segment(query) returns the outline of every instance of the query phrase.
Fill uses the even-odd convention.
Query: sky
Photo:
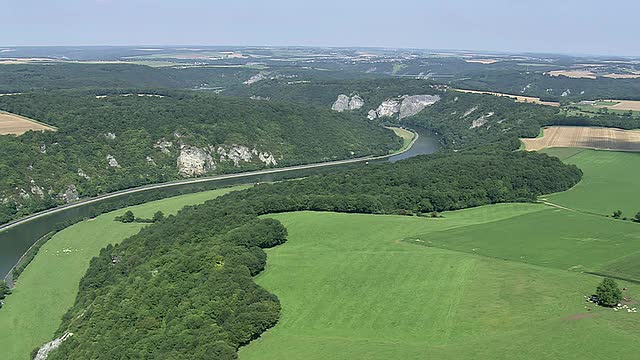
[[[326,0],[314,1],[292,0],[7,0],[0,0],[3,15],[0,24],[0,46],[42,45],[204,45],[373,47],[478,50],[512,52],[537,52],[571,54],[640,55],[640,28],[637,21],[640,10],[640,0],[595,1],[591,0],[540,0],[532,1],[510,0]]]

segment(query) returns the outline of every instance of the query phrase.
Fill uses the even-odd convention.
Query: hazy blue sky
[[[434,48],[634,55],[640,55],[639,26],[640,0],[599,1],[589,0],[540,0],[532,1],[510,0],[384,0],[328,0],[312,1],[290,0],[1,0],[2,20],[0,24],[0,45],[133,45],[150,44],[250,45],[361,46]]]

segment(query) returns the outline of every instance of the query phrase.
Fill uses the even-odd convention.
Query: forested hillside
[[[401,146],[401,140],[390,131],[362,118],[323,109],[217,96],[209,93],[173,91],[50,91],[0,97],[0,109],[32,118],[56,126],[58,132],[30,132],[18,137],[12,135],[0,136],[0,168],[2,175],[0,182],[0,223],[58,204],[134,186],[206,174],[231,172],[374,155],[387,154]]]
[[[569,189],[580,180],[581,172],[574,166],[569,166],[543,154],[502,152],[495,154],[473,152],[468,154],[450,154],[423,156],[393,164],[371,165],[363,168],[289,182],[261,185],[212,200],[200,206],[186,208],[179,213],[147,228],[116,246],[106,248],[95,258],[82,281],[75,305],[66,315],[57,336],[70,332],[74,334],[50,355],[50,359],[101,359],[124,358],[153,359],[235,359],[238,347],[255,338],[278,321],[280,306],[277,298],[255,284],[251,278],[265,268],[265,254],[261,249],[285,242],[286,230],[276,221],[257,217],[270,213],[307,210],[392,214],[419,214],[510,201],[531,201],[541,194]]]

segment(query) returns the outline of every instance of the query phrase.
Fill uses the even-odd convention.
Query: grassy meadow
[[[603,151],[583,149],[554,149],[545,149],[544,152],[550,155],[557,156],[566,163],[574,164],[583,170],[584,176],[581,182],[569,191],[545,196],[543,198],[556,204],[583,211],[606,215],[610,215],[616,210],[621,210],[624,216],[631,218],[640,210],[640,193],[637,180],[640,176],[640,153]]]
[[[92,219],[73,225],[59,232],[40,248],[39,253],[20,276],[12,295],[7,297],[5,306],[0,310],[0,358],[15,360],[29,359],[30,352],[35,348],[51,340],[61,321],[62,317],[73,304],[78,288],[79,281],[85,273],[92,257],[98,254],[101,249],[109,244],[115,244],[138,232],[146,224],[136,223],[125,224],[113,221],[114,217],[121,215],[128,210],[132,210],[137,217],[151,218],[156,211],[163,211],[165,215],[174,214],[187,205],[194,205],[224,194],[230,191],[245,188],[243,185],[238,187],[221,189],[179,196],[151,202],[104,214]]]
[[[240,351],[240,359],[417,359],[430,358],[453,359],[557,359],[602,358],[615,348],[618,358],[631,359],[640,351],[640,324],[636,314],[618,313],[601,307],[586,311],[583,295],[592,292],[600,279],[590,275],[515,261],[510,261],[432,246],[415,246],[433,235],[436,239],[441,232],[454,231],[476,233],[475,226],[499,227],[502,221],[541,215],[556,211],[545,206],[505,204],[447,213],[443,219],[305,212],[273,215],[287,226],[290,240],[284,245],[268,250],[267,270],[257,277],[257,282],[278,296],[282,304],[281,320],[275,327]],[[524,247],[534,251],[536,243],[507,243],[503,244],[515,253]],[[632,296],[640,291],[638,286],[632,285],[626,295]],[[564,242],[563,235],[557,235],[555,241]]]

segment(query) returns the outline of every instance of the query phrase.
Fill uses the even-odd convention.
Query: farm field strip
[[[640,131],[609,128],[562,126],[552,126],[544,129],[544,134],[542,138],[526,139],[522,139],[526,149],[530,151],[536,151],[553,147],[583,148],[607,150],[630,151],[640,151]]]
[[[518,102],[527,103],[535,103],[535,104],[559,107],[560,103],[558,102],[544,101],[537,97],[533,97],[517,95],[513,95],[504,93],[500,93],[487,91],[467,90],[461,89],[453,89],[456,91],[466,93],[478,94],[491,95],[510,98],[514,99]]]
[[[22,116],[2,111],[0,111],[0,135],[9,135],[7,134],[21,135],[30,130],[37,131],[42,131],[46,130],[55,131],[56,128]]]

